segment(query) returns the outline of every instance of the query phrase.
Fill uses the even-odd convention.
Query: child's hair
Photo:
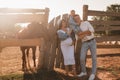
[[[79,14],[75,14],[73,17],[73,18],[75,21],[76,23],[75,17],[77,17],[78,16],[81,21],[80,15],[79,17]]]
[[[75,10],[71,10],[70,12],[75,12]]]

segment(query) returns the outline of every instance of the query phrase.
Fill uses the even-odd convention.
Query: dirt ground
[[[97,49],[97,65],[98,69],[97,73],[97,77],[102,80],[120,80],[120,48],[110,48],[108,49]],[[0,54],[0,76],[4,75],[13,74],[21,74],[23,73],[21,68],[22,58],[21,60],[22,55],[20,51],[19,47],[11,47],[7,48],[4,48]],[[91,59],[89,55],[87,59],[87,64],[86,64],[88,68],[91,68]],[[37,63],[38,55],[38,50],[37,52],[37,57],[36,61]]]
[[[115,50],[115,48],[113,49],[109,48],[111,49],[97,49],[97,65],[98,69],[97,74],[98,78],[104,80],[120,80],[120,48],[116,48]],[[87,61],[87,66],[91,68],[91,63],[92,63],[90,58],[88,58]]]

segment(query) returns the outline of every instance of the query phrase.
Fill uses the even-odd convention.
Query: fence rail
[[[120,41],[120,35],[114,35],[114,38],[112,35],[112,37],[108,35],[110,32],[115,31],[113,32],[118,31],[120,31],[120,20],[115,21],[114,19],[114,21],[106,20],[93,20],[95,21],[90,21],[91,24],[95,27],[95,31],[96,33],[100,31],[104,32],[104,36],[103,34],[100,38],[97,38],[98,42],[100,41],[104,41],[102,42],[107,41]],[[120,13],[118,12],[110,12],[100,11],[90,10],[88,9],[88,5],[84,5],[83,8],[83,18],[84,22],[86,20],[88,20],[88,16],[95,16],[104,17],[102,16],[107,17],[120,17]]]
[[[117,38],[120,36],[103,36],[101,37],[96,37],[97,42],[99,43],[105,41],[120,41],[120,38]]]
[[[27,23],[35,21],[35,22],[39,22],[40,24],[40,22],[47,26],[48,24],[49,10],[49,8],[41,9],[23,9],[9,8],[0,8],[0,23],[1,21],[0,25],[1,27],[4,23],[4,26],[8,26],[6,23],[10,24],[11,22],[14,27],[14,24],[19,23]]]
[[[0,47],[6,47],[19,46],[39,46],[41,42],[41,39],[0,39]]]
[[[68,20],[69,15],[67,14],[62,14],[64,15],[60,15],[56,17],[49,22],[49,25],[46,26],[47,28],[46,32],[43,33],[48,34],[46,37],[48,38],[46,39],[42,39],[42,42],[41,39],[8,39],[0,40],[0,47],[15,46],[29,46],[42,45],[40,49],[40,56],[39,61],[40,61],[38,65],[48,69],[50,70],[55,68],[53,67],[60,68],[64,68],[62,55],[61,52],[58,38],[57,37],[56,33],[58,29],[58,23],[59,19],[64,18],[66,20]],[[93,26],[96,25],[102,25],[101,28],[97,26],[96,28],[95,26],[95,31],[99,31],[112,30],[120,30],[119,25],[120,25],[120,21],[91,21],[91,22]],[[120,37],[119,35],[117,36],[100,35],[100,37],[96,37],[97,42],[97,46],[98,48],[102,48],[107,47],[105,48],[112,47],[120,47],[120,44],[103,44],[105,45],[98,44],[99,43],[106,41],[120,41]],[[89,15],[100,16],[108,15],[109,14],[104,12],[98,11],[94,11],[92,12],[88,10],[88,6],[86,4],[83,8],[83,20],[87,20]],[[81,45],[81,41],[79,39],[77,42],[75,51],[76,55],[76,59],[77,59],[76,61],[79,61],[79,53]],[[44,16],[46,23],[47,25],[48,15],[49,17],[48,12],[47,14],[46,12],[47,16]],[[120,14],[113,14],[113,16],[118,16],[116,15],[120,16]],[[77,67],[80,67],[79,62],[78,62]],[[113,28],[116,24],[118,26],[114,28]],[[109,16],[112,15],[111,13]],[[25,21],[24,19],[23,21]]]
[[[12,8],[0,8],[0,12],[1,11],[0,13],[38,13],[38,12],[42,13],[40,12],[45,12],[47,8],[45,9],[26,9],[28,8],[24,9],[22,9],[18,8],[20,9]]]
[[[120,25],[120,21],[91,21],[89,22],[93,25]]]
[[[115,16],[120,17],[120,13],[112,12],[99,11],[89,10],[88,11],[88,16]]]

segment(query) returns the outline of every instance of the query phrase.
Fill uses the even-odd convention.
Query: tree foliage
[[[105,11],[109,12],[113,12],[120,13],[120,4],[113,4],[109,6],[107,6],[107,10]],[[108,17],[108,20],[120,20],[120,17],[110,16],[112,17]]]
[[[95,16],[91,18],[93,19],[91,20],[98,21],[120,21],[120,17],[112,16]],[[112,4],[109,6],[107,6],[106,11],[107,12],[113,12],[120,13],[120,4]],[[112,35],[119,35],[120,34],[120,30],[116,30],[114,31],[109,31],[109,34]],[[113,27],[119,26],[120,26],[120,25],[109,25],[111,26],[115,26]],[[100,25],[96,26],[96,27],[100,27],[98,26]],[[101,25],[102,25],[102,24],[101,23]]]

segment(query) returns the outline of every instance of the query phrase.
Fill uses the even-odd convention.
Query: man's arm
[[[85,38],[83,37],[87,36],[91,35],[91,33],[88,29],[87,31],[81,32],[78,33],[78,35],[80,39]]]
[[[93,32],[94,34],[94,29],[91,24],[87,21],[85,23],[87,24],[88,28],[88,30],[87,31],[79,32],[78,34],[80,38],[84,38],[86,36],[90,36]]]
[[[91,35],[91,33],[88,29],[87,31],[79,32],[78,35],[87,35],[87,36]]]

